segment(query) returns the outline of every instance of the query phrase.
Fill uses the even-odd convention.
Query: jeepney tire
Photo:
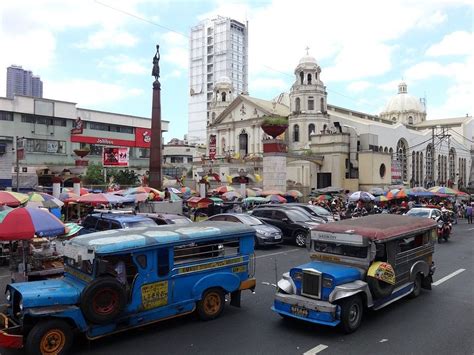
[[[412,291],[409,295],[409,298],[415,298],[419,296],[421,292],[422,280],[422,275],[421,273],[417,273],[414,282],[414,287]]]
[[[125,307],[127,302],[127,297],[124,286],[116,278],[107,276],[108,277],[101,277],[91,282],[84,290],[81,295],[80,306],[85,318],[89,321],[95,324],[106,324],[118,317]]]
[[[197,303],[197,312],[200,319],[205,321],[212,320],[220,316],[223,311],[225,304],[225,295],[223,290],[219,288],[208,288],[203,294],[201,299]]]
[[[375,297],[376,298],[383,298],[388,296],[391,295],[394,289],[394,285],[387,283],[372,277],[367,277],[367,282],[370,290]]]
[[[341,321],[340,326],[344,333],[348,334],[353,332],[357,330],[361,323],[364,311],[364,305],[362,299],[358,294],[354,296],[342,299],[339,303],[341,308]]]
[[[73,342],[73,333],[69,324],[63,320],[55,319],[39,321],[31,330],[26,339],[25,346],[26,354],[31,355],[43,354],[60,355],[67,354]]]
[[[307,236],[306,232],[305,232],[301,230],[297,230],[295,233],[295,242],[298,247],[302,247],[302,248],[306,247],[306,240]]]

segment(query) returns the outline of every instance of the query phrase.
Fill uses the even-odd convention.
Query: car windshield
[[[310,220],[310,218],[302,212],[294,210],[287,210],[286,212],[291,220],[297,222],[305,222],[309,220]]]
[[[332,243],[316,242],[315,240],[313,247],[314,251],[324,253],[336,255],[352,257],[359,258],[367,258],[368,247],[363,247],[347,245],[336,243]]]
[[[250,216],[243,215],[238,217],[241,221],[243,223],[250,226],[260,225],[263,224],[260,220],[254,217]]]
[[[143,220],[139,221],[123,222],[123,228],[130,228],[141,227],[156,226],[156,224],[154,221],[150,220]]]
[[[326,209],[319,206],[308,205],[316,214],[324,216],[329,216],[330,214],[330,212],[326,210]]]
[[[418,209],[414,208],[416,209],[411,209],[407,214],[407,215],[417,217],[424,217],[428,218],[430,214],[430,211],[428,210],[422,209]]]

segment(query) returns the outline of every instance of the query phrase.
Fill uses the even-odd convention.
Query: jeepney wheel
[[[415,298],[419,296],[421,292],[422,280],[422,275],[419,273],[417,273],[417,274],[414,281],[414,287],[412,291],[409,295],[410,298]]]
[[[114,320],[122,311],[126,305],[127,299],[124,287],[119,281],[112,277],[102,277],[93,281],[86,287],[81,296],[81,309],[86,319],[91,322],[97,324],[105,324]]]
[[[198,301],[197,305],[197,309],[199,317],[203,320],[211,320],[217,318],[222,312],[224,308],[225,303],[225,299],[224,292],[220,289],[216,288],[212,288],[205,291],[203,295],[201,300]]]
[[[35,325],[29,333],[26,340],[25,347],[27,354],[58,355],[66,354],[71,346],[72,345],[73,335],[71,328],[67,323],[61,320],[48,320],[46,321],[41,321]]]
[[[303,231],[297,231],[295,234],[295,242],[298,247],[306,247],[306,233]]]
[[[340,324],[343,331],[348,334],[353,332],[357,330],[361,323],[363,315],[363,303],[360,297],[356,295],[348,298],[342,299],[340,303],[341,311],[341,322]]]

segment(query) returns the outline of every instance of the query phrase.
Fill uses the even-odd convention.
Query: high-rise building
[[[248,30],[247,26],[233,19],[222,17],[217,18],[205,20],[196,26],[191,28],[190,43],[190,95],[188,107],[188,137],[189,143],[204,143],[206,138],[206,130],[210,117],[210,106],[213,94],[214,84],[224,77],[229,79],[236,93],[248,93]]]
[[[33,76],[32,72],[24,69],[20,66],[13,65],[7,68],[7,97],[12,99],[15,94],[35,97],[42,98],[43,96],[43,84],[39,76]]]

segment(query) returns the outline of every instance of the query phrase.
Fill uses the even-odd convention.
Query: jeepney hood
[[[331,277],[334,281],[335,285],[338,285],[362,279],[361,271],[355,267],[354,267],[332,263],[316,261],[311,262],[298,266],[299,269],[313,269],[322,273],[323,273],[323,277],[327,276]]]
[[[14,290],[21,295],[24,309],[35,307],[59,305],[67,305],[78,304],[79,302],[80,295],[84,287],[84,285],[67,278],[60,279],[55,279],[39,281],[16,283],[10,284],[8,287]]]

